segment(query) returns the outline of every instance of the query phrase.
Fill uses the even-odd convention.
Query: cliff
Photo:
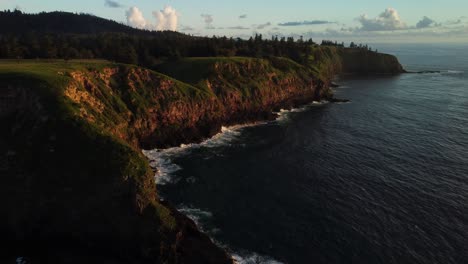
[[[140,130],[145,130],[139,125],[141,109],[137,107],[138,103],[150,102],[163,103],[185,97],[192,93],[191,88],[159,74],[127,65],[114,65],[103,62],[89,63],[33,63],[0,63],[0,96],[2,103],[2,125],[0,129],[0,170],[2,182],[0,196],[1,215],[0,220],[0,240],[5,246],[0,255],[0,259],[12,262],[19,256],[25,256],[38,263],[231,263],[230,257],[222,250],[215,246],[207,236],[199,232],[194,223],[158,199],[152,172],[145,158],[138,149],[135,140]],[[146,93],[157,94],[166,98],[159,101],[147,101],[142,98]],[[143,90],[143,83],[152,81],[152,85]],[[193,96],[197,96],[198,90],[194,89]]]
[[[339,53],[342,60],[342,66],[343,64],[342,72],[343,74],[360,75],[391,75],[398,74],[406,72],[401,65],[396,57],[392,55],[380,53],[369,51],[363,49],[355,48],[345,48],[347,49],[342,49]]]
[[[285,58],[190,58],[161,64],[156,68],[160,73],[136,66],[99,61],[0,62],[0,150],[0,171],[2,178],[0,197],[1,214],[0,221],[0,239],[7,247],[0,257],[8,260],[18,256],[25,256],[43,262],[98,263],[232,263],[230,257],[206,236],[198,231],[194,223],[158,198],[152,171],[140,148],[165,147],[200,140],[216,133],[225,125],[273,118],[273,111],[333,96],[328,87],[332,76],[343,71],[357,73],[376,68],[368,60],[358,67],[352,67],[353,55],[344,55],[337,48],[323,48],[316,52],[309,66],[303,66]],[[390,63],[375,72],[393,73],[400,72],[402,66]]]

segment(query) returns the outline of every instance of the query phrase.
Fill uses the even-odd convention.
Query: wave
[[[143,154],[150,160],[150,166],[156,170],[155,177],[156,184],[163,185],[170,183],[177,183],[180,179],[175,176],[175,173],[183,169],[183,168],[173,162],[173,159],[182,155],[186,155],[197,149],[204,147],[207,148],[214,148],[229,145],[241,135],[243,128],[267,124],[269,122],[255,122],[246,124],[230,126],[224,126],[221,128],[221,132],[206,140],[200,143],[182,144],[178,147],[163,149],[143,150]],[[291,113],[304,112],[312,106],[323,105],[330,102],[323,100],[325,101],[315,101],[301,107],[288,110],[282,108],[279,112],[273,113],[278,115],[277,122],[281,122],[289,120],[289,114]],[[197,179],[188,179],[192,182]]]
[[[213,216],[211,212],[196,208],[190,207],[183,205],[181,205],[176,209],[180,212],[185,215],[193,221],[194,221],[198,228],[202,231],[210,235],[213,235],[221,231],[217,228],[213,228],[207,230],[208,224],[211,220]]]
[[[162,150],[157,149],[151,150],[142,150],[143,154],[149,159],[149,163],[152,168],[156,171],[154,176],[156,184],[160,185],[164,185],[168,183],[176,183],[179,179],[174,178],[174,173],[183,169],[180,166],[172,162],[172,159],[176,153],[182,150],[179,148],[168,148],[170,149]]]
[[[329,103],[329,101],[325,100],[321,100],[323,101],[313,101],[310,103],[298,108],[293,108],[289,110],[285,109],[280,109],[280,111],[278,112],[273,112],[274,115],[275,113],[278,117],[277,116],[276,121],[282,123],[290,120],[290,114],[292,113],[296,113],[303,112],[309,109],[313,106],[319,106],[324,105]]]
[[[194,221],[198,228],[202,231],[212,236],[220,232],[220,229],[213,227],[209,228],[211,220],[213,216],[211,212],[188,206],[182,205],[178,207],[178,211],[182,213]],[[234,253],[229,247],[229,246],[222,243],[211,238],[214,243],[223,248],[231,254],[232,258],[236,264],[283,264],[277,261],[270,257],[260,255],[256,253],[250,252],[244,250]]]
[[[177,172],[183,169],[183,168],[173,162],[174,159],[181,156],[189,154],[194,150],[204,147],[207,148],[214,148],[229,145],[239,137],[243,128],[249,127],[257,125],[266,124],[265,122],[258,122],[256,123],[252,123],[241,125],[230,126],[221,128],[221,132],[210,138],[200,143],[182,144],[178,147],[163,149],[143,150],[143,154],[150,160],[150,166],[156,170],[155,179],[157,185],[164,185],[170,183],[176,183],[181,179],[175,176]],[[197,179],[187,179],[188,182],[193,182]]]
[[[448,70],[442,73],[449,74],[457,75],[460,74],[464,74],[464,71],[456,70]]]
[[[283,264],[283,263],[273,259],[269,257],[263,256],[256,253],[246,253],[242,254],[232,254],[232,257],[234,261],[234,263],[239,264]]]

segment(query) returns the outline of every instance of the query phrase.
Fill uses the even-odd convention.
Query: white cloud
[[[149,24],[144,17],[142,12],[136,7],[131,7],[130,9],[126,11],[127,23],[129,25],[136,28],[143,29],[148,29]]]
[[[405,29],[407,28],[406,24],[402,21],[397,11],[393,8],[388,8],[377,17],[375,18],[368,18],[367,15],[362,15],[357,19],[361,24],[360,30],[365,31],[391,31]]]
[[[171,6],[167,6],[162,10],[153,12],[153,16],[157,19],[156,30],[170,30],[175,31],[177,30],[178,20],[178,14],[176,10],[172,7]]]
[[[127,20],[127,24],[133,27],[139,28],[141,29],[156,30],[160,31],[165,30],[169,30],[176,31],[177,29],[179,16],[177,12],[174,8],[170,6],[166,6],[163,10],[155,11],[152,12],[156,20],[156,24],[153,24],[145,18],[142,12],[136,7],[132,7],[126,11]]]

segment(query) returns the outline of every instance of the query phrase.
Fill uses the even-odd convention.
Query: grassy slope
[[[243,57],[229,57],[203,58],[185,58],[177,61],[167,62],[159,65],[156,70],[167,75],[187,83],[209,93],[213,91],[207,87],[207,82],[216,79],[224,84],[222,91],[215,91],[215,96],[222,97],[225,92],[229,90],[238,90],[242,92],[244,96],[249,97],[255,93],[255,90],[259,90],[269,88],[264,85],[268,80],[268,75],[274,74],[276,80],[291,78],[296,77],[307,79],[311,77],[312,73],[311,71],[291,60],[286,58],[272,57],[268,59],[263,59]],[[254,100],[259,98],[249,98]]]

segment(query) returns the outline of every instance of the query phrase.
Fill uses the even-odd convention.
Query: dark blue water
[[[397,55],[408,70],[442,70],[435,74],[407,74],[395,77],[346,80],[340,80],[342,87],[336,89],[336,97],[352,99],[352,103],[338,104],[313,104],[302,109],[286,113],[276,122],[231,130],[203,144],[151,153],[157,165],[162,166],[159,189],[163,196],[190,216],[219,243],[230,249],[245,263],[468,263],[468,47],[452,45],[438,46],[424,45],[373,45],[380,50]]]

